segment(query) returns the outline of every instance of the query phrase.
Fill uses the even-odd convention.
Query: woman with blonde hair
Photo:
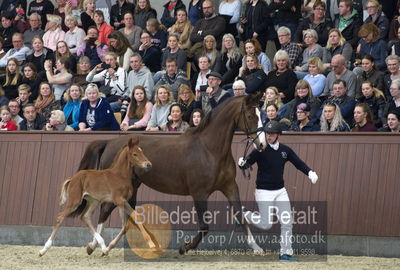
[[[10,100],[15,98],[18,97],[18,87],[22,82],[22,76],[19,71],[19,63],[17,59],[15,58],[9,58],[7,62],[5,74],[5,76],[1,77],[0,80],[0,86],[4,91],[5,96]]]
[[[309,118],[314,119],[319,109],[321,104],[318,98],[314,97],[312,93],[312,89],[310,84],[305,80],[299,80],[295,88],[296,90],[294,99],[286,104],[286,109],[285,113],[283,117],[288,119],[292,122],[297,121],[296,109],[299,104],[304,103],[308,104],[310,107],[310,111]]]
[[[283,103],[287,103],[294,98],[295,88],[296,83],[297,84],[298,80],[296,74],[291,70],[290,65],[289,56],[287,52],[283,50],[280,50],[275,54],[273,63],[274,67],[274,70],[268,73],[266,82],[267,82],[266,87],[273,86],[278,87],[280,95]]]
[[[346,132],[350,131],[350,129],[348,125],[344,119],[343,118],[341,113],[340,108],[337,104],[331,103],[326,103],[323,107],[323,112],[322,112],[320,120],[321,132]]]
[[[244,42],[244,55],[255,54],[257,57],[259,62],[263,67],[264,72],[267,74],[272,70],[271,62],[267,55],[262,51],[260,42],[255,38],[251,38],[253,39],[249,39]],[[244,58],[242,61],[242,66],[246,65],[245,64]]]
[[[44,43],[42,38],[38,35],[37,35],[33,37],[32,42],[32,51],[26,58],[26,63],[32,63],[35,65],[37,73],[38,73],[39,77],[45,77],[45,73],[44,64],[46,60],[54,60],[54,54],[52,50],[44,47]]]
[[[237,47],[234,36],[229,33],[223,36],[222,41],[222,48],[220,57],[221,59],[221,63],[219,66],[219,70],[215,70],[223,75],[221,85],[230,84],[228,83],[233,83],[234,80],[239,71],[239,70],[242,65],[242,55],[239,48]]]
[[[258,59],[256,55],[246,55],[245,58],[245,65],[244,67],[240,67],[238,76],[235,80],[243,80],[246,86],[250,88],[251,89],[252,87],[250,86],[253,80],[254,82],[256,77],[262,77],[267,77],[266,76],[263,69],[261,65],[258,61]]]
[[[163,49],[167,46],[168,34],[164,25],[160,24],[160,22],[155,18],[150,18],[146,23],[146,29],[151,36],[151,43],[156,47]]]
[[[365,19],[364,24],[373,23],[380,29],[380,39],[386,39],[389,31],[389,21],[387,17],[383,12],[382,9],[382,5],[376,0],[367,0],[365,6],[369,16]]]
[[[96,4],[95,0],[84,0],[83,3],[83,11],[80,16],[81,21],[83,30],[87,33],[90,26],[96,26],[96,24],[94,20],[93,21],[94,16],[94,12],[96,9]]]
[[[183,50],[187,50],[190,48],[191,44],[190,39],[190,35],[193,29],[193,27],[190,22],[187,15],[187,11],[184,9],[178,9],[176,12],[176,20],[175,24],[171,26],[168,30],[169,34],[177,34],[179,38],[178,44],[179,48]]]
[[[324,69],[323,64],[320,58],[316,57],[314,57],[308,60],[308,68],[309,74],[308,74],[303,78],[311,85],[312,93],[315,96],[320,96],[323,91],[325,87],[326,79],[325,75],[323,75]]]
[[[262,108],[262,110],[266,111],[266,106],[269,104],[273,104],[277,105],[278,109],[279,110],[283,105],[281,98],[279,94],[279,90],[275,87],[273,86],[269,86],[271,87],[267,87],[265,91],[265,99]]]
[[[215,37],[211,35],[208,35],[204,37],[203,42],[203,46],[198,55],[196,55],[196,62],[198,62],[198,58],[203,55],[206,55],[210,60],[210,69],[213,70],[218,70],[221,63],[220,62],[220,58],[219,56],[220,54],[216,47],[217,43]]]
[[[190,122],[190,117],[194,108],[195,100],[195,96],[193,92],[188,85],[184,84],[182,84],[178,89],[178,98],[177,103],[180,105],[183,112],[183,120],[187,122]]]
[[[101,97],[100,92],[96,84],[90,83],[87,87],[85,91],[85,95],[86,99],[83,100],[80,107],[79,120],[79,125],[78,123],[79,131],[83,132],[101,130],[110,131],[115,130],[120,130],[119,124],[115,118],[113,111],[110,105],[106,99]]]
[[[350,43],[348,43],[342,35],[341,30],[334,28],[329,31],[327,44],[323,49],[323,54],[322,59],[324,68],[328,73],[331,69],[331,61],[333,56],[340,54],[345,58],[348,67],[350,67],[350,63],[352,59],[353,53],[353,49]]]
[[[57,15],[50,14],[46,14],[48,22],[46,27],[47,31],[44,33],[43,37],[44,47],[46,47],[52,50],[52,51],[56,51],[57,46],[57,42],[65,39],[65,33],[61,28],[61,17]]]
[[[67,124],[73,128],[73,129],[78,130],[79,120],[80,107],[82,99],[84,96],[84,92],[81,86],[77,84],[72,84],[66,91],[63,96],[64,100],[66,103],[63,108],[63,110],[66,120],[66,124]]]
[[[168,121],[169,110],[171,105],[174,101],[173,96],[167,85],[162,85],[157,88],[155,95],[155,104],[152,109],[151,117],[147,126],[146,131],[157,131],[161,130],[161,126],[165,125]]]
[[[67,125],[64,113],[60,110],[55,110],[51,112],[51,117],[50,115],[49,121],[45,126],[45,130],[48,131],[74,131],[74,128],[70,127],[72,126]]]

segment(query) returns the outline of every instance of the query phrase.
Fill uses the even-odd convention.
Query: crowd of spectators
[[[4,0],[1,5],[0,50],[0,130],[92,131],[111,130],[183,131],[199,124],[204,117],[225,100],[257,91],[265,92],[260,104],[263,122],[278,120],[284,131],[379,131],[400,132],[400,1],[356,0],[254,0],[242,2],[238,0],[222,0],[219,5],[211,0],[191,0],[187,7],[181,0],[170,0],[163,5],[163,13],[159,17],[150,0],[117,0],[111,8],[108,22],[102,11],[97,9],[95,0],[57,0],[55,6],[51,0],[34,0],[27,5],[27,1]],[[273,52],[266,53],[269,41]]]

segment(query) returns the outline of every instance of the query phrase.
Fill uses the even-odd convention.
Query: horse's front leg
[[[235,181],[233,180],[228,184],[224,185],[222,189],[220,190],[227,198],[231,207],[233,207],[233,213],[240,213],[240,219],[236,219],[237,222],[241,224],[244,233],[247,241],[248,246],[254,250],[254,253],[259,254],[264,252],[262,248],[258,246],[251,232],[248,224],[245,218],[244,217],[242,209],[242,205],[240,199],[238,187]]]
[[[188,251],[197,247],[200,242],[207,234],[209,230],[209,225],[204,220],[204,214],[206,210],[207,212],[207,199],[205,195],[204,197],[198,198],[194,198],[193,196],[194,201],[194,205],[197,213],[199,224],[199,229],[198,233],[193,240],[187,243],[182,243],[182,244],[179,251],[180,254],[183,254]]]
[[[101,235],[102,232],[104,228],[104,224],[105,222],[109,217],[116,206],[114,204],[110,203],[102,203],[101,206],[100,212],[99,219],[96,231]],[[130,206],[134,209],[135,209],[136,204],[138,187],[141,185],[133,182],[134,187],[135,187],[131,198],[130,198],[128,202]],[[90,255],[93,253],[96,248],[98,244],[97,239],[93,238],[92,242],[88,243],[86,247],[87,254]]]
[[[105,222],[111,214],[113,210],[114,210],[116,206],[114,204],[110,203],[102,203],[100,208],[100,212],[99,219],[96,231],[100,236],[104,228],[104,224]],[[86,250],[88,255],[91,255],[97,247],[98,243],[97,239],[94,237],[92,241],[86,246]]]

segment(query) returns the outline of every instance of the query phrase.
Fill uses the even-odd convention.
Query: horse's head
[[[149,170],[152,168],[152,164],[147,158],[144,154],[142,150],[139,146],[139,141],[138,137],[134,137],[129,140],[128,145],[128,149],[129,153],[128,155],[130,164],[131,162],[132,166],[135,166],[141,168],[145,170]]]
[[[264,93],[260,92],[256,94],[250,94],[245,97],[241,106],[240,117],[238,123],[238,128],[245,132],[247,137],[250,139],[254,146],[258,151],[264,150],[267,145],[261,117],[261,113],[258,105],[261,97]]]

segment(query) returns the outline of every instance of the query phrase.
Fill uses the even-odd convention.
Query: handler
[[[244,216],[247,222],[262,230],[267,230],[271,228],[273,224],[272,212],[270,210],[272,207],[277,209],[277,215],[281,225],[280,252],[279,259],[283,261],[296,261],[297,259],[292,257],[293,253],[291,240],[292,236],[292,227],[293,219],[292,215],[288,218],[287,213],[291,213],[291,209],[289,197],[284,185],[283,175],[285,163],[289,161],[299,170],[308,176],[313,184],[317,183],[318,178],[317,174],[308,167],[295,153],[291,148],[278,142],[278,138],[281,133],[281,128],[279,122],[271,120],[265,127],[266,138],[269,145],[261,152],[255,150],[246,158],[239,158],[238,164],[241,169],[246,169],[256,162],[258,166],[256,185],[255,198],[258,205],[259,213],[254,213],[250,211],[244,211]],[[284,223],[281,215],[286,213]]]

